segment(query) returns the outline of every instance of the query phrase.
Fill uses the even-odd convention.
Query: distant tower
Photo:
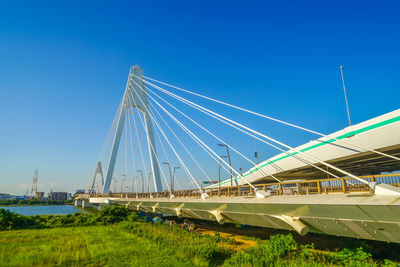
[[[30,195],[31,197],[35,197],[37,192],[38,175],[38,170],[36,169],[35,168],[33,178],[33,182],[31,191]]]
[[[104,184],[103,170],[102,165],[100,160],[97,164],[92,180],[90,186],[89,184],[89,188],[88,193],[99,193],[96,189],[96,178],[98,174],[100,175],[101,179],[101,185],[103,188]]]

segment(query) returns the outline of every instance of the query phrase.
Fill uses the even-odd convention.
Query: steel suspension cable
[[[191,153],[178,137],[175,133],[170,127],[163,117],[158,111],[155,107],[151,102],[149,102],[158,115],[167,127],[173,134],[178,141],[196,164],[200,169],[209,181],[213,184],[213,182],[208,175],[201,166]],[[212,154],[205,149],[198,141],[194,139],[200,147],[204,149],[209,155],[215,159]],[[154,100],[148,93],[149,98],[150,97]],[[219,161],[217,160],[216,160],[217,162]],[[225,170],[229,171],[226,169],[225,169]]]
[[[131,127],[132,127],[131,123],[131,119],[130,118],[131,114],[129,111],[127,115],[128,122],[128,126],[130,138],[131,149],[132,165],[133,171],[132,169],[133,181],[135,177],[135,163],[134,150],[134,146],[132,138],[132,132]],[[136,182],[136,196],[138,192],[137,184]],[[134,119],[133,117],[132,120]]]
[[[173,147],[169,140],[166,136],[164,132],[158,124],[159,123],[155,121],[151,114],[149,110],[143,102],[140,97],[138,97],[140,101],[141,101],[143,106],[149,114],[150,117],[155,124],[158,128],[175,154],[182,165],[187,171],[194,182],[201,192],[203,192],[202,188],[200,187],[189,170],[184,163],[176,151]],[[135,82],[136,85],[140,88],[142,87],[140,86]],[[135,90],[133,90],[136,94]]]
[[[147,90],[148,90],[158,97],[161,100],[177,111],[182,115],[191,121],[199,127],[218,140],[219,142],[227,144],[226,143],[226,142],[218,137],[203,126],[195,121],[180,110],[167,101],[161,97],[151,89],[147,88]],[[236,153],[242,157],[255,166],[257,165],[257,164],[245,156],[236,149],[230,145],[227,146],[230,148]],[[280,183],[281,181],[272,174],[268,174],[263,171],[264,170],[259,169],[257,170],[261,172],[261,174],[267,177],[270,176],[274,179]],[[153,98],[149,95],[149,97]]]
[[[375,153],[384,156],[395,159],[400,161],[400,158],[389,154],[357,145],[352,143],[346,142],[337,138],[333,137],[329,137],[328,135],[296,125],[296,124],[291,123],[268,116],[234,105],[225,102],[209,97],[181,88],[173,85],[162,82],[146,76],[143,76],[144,78],[175,89],[197,96],[217,103],[237,109],[251,114],[271,120],[285,125],[289,126],[311,133],[324,137],[330,138],[340,143],[352,146],[362,150]],[[149,84],[145,79],[144,82]]]
[[[140,153],[143,166],[142,175],[142,193],[144,193],[144,184],[143,173],[144,172],[147,179],[147,172],[143,154],[141,145],[139,137],[138,130],[136,123],[136,120],[134,119],[133,110],[131,109],[133,120],[135,131],[136,137],[138,144]],[[137,115],[140,116],[140,114]]]
[[[164,179],[168,189],[170,191],[171,195],[172,193],[171,189],[166,181],[166,179],[164,173],[162,169],[157,155],[156,159],[159,167],[161,171],[162,176]],[[136,101],[131,92],[133,90],[129,90],[129,92],[128,92],[132,98],[135,104],[136,107],[137,105]],[[155,149],[149,140],[148,141],[153,152],[156,154]],[[145,124],[142,118],[140,117],[139,117],[143,127],[145,127]],[[132,88],[132,86],[129,87]],[[153,175],[155,175],[154,173]]]
[[[251,187],[256,191],[257,189],[245,178],[227,163],[220,157],[200,139],[194,134],[184,125],[177,119],[172,115],[160,104],[154,98],[153,100],[163,111],[167,113],[167,115],[171,118],[189,134],[193,136],[195,138],[201,143],[212,153],[222,161],[220,162],[222,162],[233,171],[240,177]]]
[[[162,88],[158,87],[158,86],[148,82],[148,84],[149,84],[155,88],[165,93],[173,96],[181,101],[185,103],[190,103],[219,117],[230,122],[243,128],[278,144],[305,156],[311,159],[329,167],[335,170],[351,177],[363,183],[368,184],[369,184],[369,182],[350,173],[318,159],[305,153],[298,149],[285,144],[277,140],[256,131],[239,123],[238,123],[223,116],[210,110],[192,102],[174,94]]]
[[[151,102],[149,102],[150,104],[157,113],[159,116],[175,137],[182,146],[192,159],[205,175],[212,184],[214,183],[212,181],[207,174],[201,166],[182,142],[181,141],[175,133],[170,127],[163,117],[154,106]],[[209,151],[205,149],[203,145],[190,135],[189,136],[204,150],[218,163],[218,161]],[[138,86],[137,83],[133,80],[132,80],[138,87],[142,89],[142,91],[154,101],[154,98],[150,97],[152,96],[148,94],[144,91],[144,89]],[[222,166],[228,173],[229,171],[223,164]]]
[[[322,171],[334,177],[338,178],[340,177],[328,171],[323,169],[308,161],[295,155],[295,154],[289,152],[258,137],[236,126],[231,123],[220,118],[216,116],[211,113],[199,108],[191,103],[187,103],[179,99],[177,99],[192,107],[216,119],[240,131],[270,146],[275,148],[292,157],[304,163]],[[166,91],[165,93],[167,94],[170,92]]]

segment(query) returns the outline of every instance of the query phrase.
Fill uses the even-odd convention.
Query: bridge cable
[[[149,103],[157,113],[158,115],[169,129],[178,141],[189,155],[196,164],[201,170],[211,183],[212,185],[213,183],[213,182],[201,166],[182,142],[177,136],[173,130],[170,127],[163,117],[149,100]],[[202,144],[201,144],[195,139],[192,136],[188,135],[204,150],[218,163],[218,161],[209,151],[204,148]],[[155,99],[150,96],[152,95],[147,94],[147,92],[142,89],[147,96],[154,100]],[[225,171],[229,172],[229,171],[223,164],[222,166]],[[137,83],[133,80],[131,80],[135,83]],[[150,90],[149,88],[146,89]],[[150,113],[152,113],[151,110]]]
[[[170,127],[163,117],[154,106],[151,102],[149,102],[152,107],[156,112],[156,113],[161,119],[167,127],[184,149],[189,155],[206,177],[211,183],[213,183],[212,181],[204,170],[198,162],[194,157],[190,151],[182,142],[178,136],[176,134]],[[154,119],[158,121],[156,117],[153,112],[150,111],[151,115],[152,113],[154,117]]]
[[[159,142],[161,146],[165,157],[169,163],[171,162],[167,154],[163,143],[159,134],[157,130],[155,131],[157,138],[157,139]],[[176,178],[175,182],[176,180],[179,190],[181,190],[181,187],[178,180]],[[150,101],[149,103],[151,104]],[[171,189],[172,191],[172,188]]]
[[[169,186],[167,182],[163,171],[161,167],[161,165],[159,161],[158,156],[156,158],[158,165],[161,170],[162,177],[163,177],[168,189],[169,189],[170,193],[172,194],[171,188]],[[137,104],[134,97],[133,96],[131,92],[133,90],[128,90],[130,91],[128,92],[130,95],[135,104],[136,107],[137,105]],[[153,144],[149,143],[152,150],[156,155],[155,147],[154,149]],[[140,117],[139,117],[143,127],[145,127],[145,124],[142,118]],[[133,89],[131,85],[130,83],[130,85],[131,89]]]
[[[203,173],[206,177],[211,183],[212,184],[214,183],[198,162],[193,156],[189,149],[185,146],[175,133],[170,127],[163,117],[158,111],[155,107],[151,102],[149,102],[150,104],[157,113],[158,115],[173,134],[178,141],[189,155]],[[194,139],[197,144],[204,150],[217,162],[218,162],[218,160],[214,158],[214,156],[207,150],[196,140]],[[223,166],[222,167],[228,172],[230,171]],[[148,94],[148,96],[152,99],[151,95]],[[150,90],[149,88],[146,89]]]
[[[153,100],[163,111],[167,113],[167,115],[171,118],[182,128],[190,135],[197,139],[200,142],[211,152],[217,157],[228,167],[233,171],[240,177],[251,187],[256,191],[257,189],[245,178],[233,168],[226,162],[216,153],[210,148],[200,139],[194,134],[184,125],[177,119],[171,114],[160,104],[153,98]]]
[[[128,123],[129,122],[125,121],[125,130],[124,128],[125,136],[125,187],[124,184],[124,178],[122,181],[122,188],[121,192],[122,194],[124,190],[126,191],[127,184],[128,170],[128,128]]]
[[[365,151],[372,152],[384,156],[395,159],[400,161],[400,158],[383,152],[378,151],[374,149],[371,149],[341,140],[337,138],[333,137],[329,137],[328,135],[317,132],[300,126],[271,117],[234,105],[209,97],[193,92],[186,90],[182,88],[159,81],[146,76],[142,76],[145,78],[150,80],[170,87],[190,94],[198,96],[217,103],[237,109],[251,114],[271,120],[279,123],[299,129],[305,131],[324,137],[332,139],[343,144],[349,145]],[[330,141],[328,140],[324,141],[320,140],[323,142]],[[146,79],[143,81],[147,83]]]
[[[337,178],[339,178],[339,177],[313,164],[306,160],[296,156],[296,155],[291,154],[288,152],[258,137],[253,135],[234,125],[228,122],[224,121],[219,118],[214,116],[211,114],[206,113],[206,114],[211,116],[211,117],[215,118],[220,121],[221,121],[230,126],[244,133],[248,134],[248,135],[257,139],[285,153],[290,156],[295,158],[301,161],[307,165],[310,165]],[[256,168],[256,171],[262,169],[260,168]],[[239,176],[241,177],[244,175],[243,174]],[[237,178],[234,179],[237,180]]]
[[[136,121],[133,114],[133,110],[131,109],[133,120],[136,137],[138,143],[140,155],[141,156],[141,160],[143,165],[143,169],[141,174],[142,176],[142,193],[144,193],[144,183],[145,179],[143,177],[143,171],[145,174],[146,179],[147,177],[147,170],[143,154],[141,144],[139,137],[138,130],[136,123]],[[137,115],[140,116],[140,114]],[[127,90],[129,90],[128,88]]]
[[[298,149],[285,144],[277,140],[256,131],[239,123],[229,119],[219,114],[212,111],[192,102],[174,94],[170,92],[151,83],[147,82],[149,84],[155,88],[160,90],[165,93],[172,95],[176,98],[182,102],[186,103],[187,102],[191,103],[198,107],[211,113],[230,122],[256,134],[274,142],[291,150],[293,150],[300,154],[301,154],[311,159],[329,167],[333,169],[351,177],[363,183],[368,184],[369,184],[369,182],[350,173],[346,171],[332,165],[316,158],[305,153]]]
[[[189,103],[188,103],[183,102],[186,104],[220,121],[244,133],[254,138],[259,140],[264,143],[277,149],[290,156],[295,158],[300,161],[306,164],[306,165],[310,165],[334,177],[338,178],[340,177],[336,175],[331,173],[330,172],[319,167],[306,160],[288,152],[260,138],[249,133],[238,127],[211,114],[203,110],[202,110],[195,106]]]
[[[157,155],[156,159],[159,167],[161,171],[162,176],[164,179],[168,189],[172,195],[172,193],[171,188],[169,186],[167,182],[163,171],[161,167],[159,160]],[[135,104],[136,107],[137,105],[136,101],[131,92],[133,90],[129,90],[128,92],[132,99]],[[154,153],[156,154],[155,149],[149,140],[147,140],[150,145],[151,148]],[[145,124],[142,118],[139,116],[141,122],[143,127],[145,127]],[[130,89],[133,89],[131,85],[129,83]],[[149,191],[150,195],[151,195],[150,189]],[[129,95],[128,97],[128,98],[130,102]],[[153,175],[155,176],[154,172]],[[139,97],[138,97],[139,99],[141,98]]]
[[[227,144],[226,143],[226,142],[215,135],[207,129],[200,124],[198,123],[188,116],[183,112],[161,97],[159,95],[149,88],[146,89],[148,90],[158,97],[161,100],[177,111],[182,115],[191,121],[199,127],[218,140],[219,142]],[[233,147],[230,145],[227,146],[230,148],[239,155],[255,166],[257,165],[257,164],[245,156]],[[282,182],[272,174],[265,173],[262,169],[258,169],[261,173],[263,175],[266,177],[270,176],[274,179],[280,183]],[[150,95],[148,96],[152,98]]]
[[[133,184],[135,184],[136,188],[136,195],[138,194],[137,179],[136,177],[136,184],[134,181],[136,176],[135,173],[136,167],[135,169],[136,164],[135,163],[134,148],[134,144],[132,138],[132,131],[131,126],[132,128],[131,119],[131,114],[128,110],[127,114],[129,134],[130,135],[131,153],[132,161],[132,165],[133,171],[132,169],[133,180]],[[132,189],[132,193],[134,193],[133,191]],[[132,120],[134,119],[133,117]]]
[[[139,98],[139,99],[142,103],[149,114],[150,118],[154,121],[155,124],[158,128],[173,151],[176,156],[184,168],[188,173],[191,178],[200,191],[201,192],[203,192],[203,190],[199,185],[189,170],[184,163],[181,158],[173,147],[169,140],[162,129],[161,128],[158,124],[158,122],[154,120],[154,119],[148,108],[144,104],[140,97]],[[136,82],[132,80],[140,89],[141,87]],[[133,90],[136,94],[135,90]],[[135,76],[137,75],[132,74]]]
[[[141,88],[136,82],[132,80],[139,88]],[[144,106],[144,104],[140,97],[138,97],[139,99],[142,103]],[[149,113],[150,115],[151,113],[151,112],[148,108],[147,110]],[[132,98],[134,99],[134,98],[131,92],[130,93]],[[132,91],[134,91],[136,95],[138,95],[135,90]],[[191,174],[187,173],[189,177]],[[137,105],[136,101],[135,100],[135,105]],[[160,142],[162,145],[161,139]],[[169,188],[168,182],[167,185]],[[179,184],[178,182],[178,185],[180,188]],[[156,132],[158,135],[157,131]],[[185,171],[186,173],[186,168]]]

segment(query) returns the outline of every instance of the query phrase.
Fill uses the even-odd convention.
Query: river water
[[[48,205],[46,206],[44,205],[42,206],[0,206],[1,209],[5,209],[10,211],[24,215],[54,215],[59,214],[61,215],[77,213],[85,213],[85,211],[72,205]]]

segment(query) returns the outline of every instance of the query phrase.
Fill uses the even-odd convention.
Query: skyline
[[[198,5],[178,1],[153,5],[139,3],[107,5],[105,1],[98,4],[72,2],[68,4],[45,2],[39,6],[26,0],[0,4],[0,90],[2,98],[0,117],[2,124],[0,138],[0,193],[24,194],[31,187],[34,168],[39,170],[39,191],[73,191],[87,187],[96,165],[96,161],[122,96],[130,66],[137,64],[143,66],[146,75],[208,96],[298,124],[327,134],[346,127],[348,123],[339,66],[343,65],[352,123],[355,124],[397,109],[400,95],[400,56],[398,49],[400,42],[400,18],[396,15],[400,4],[390,0],[383,6],[366,1],[362,6],[344,1],[328,4],[315,1],[303,6],[290,1],[279,4],[230,2],[230,6],[205,1]],[[299,145],[309,140],[292,132],[271,129],[273,135],[277,135],[292,145]]]

